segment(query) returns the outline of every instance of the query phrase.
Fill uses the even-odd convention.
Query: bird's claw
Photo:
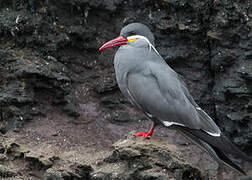
[[[135,137],[139,136],[143,136],[143,138],[147,138],[153,135],[151,134],[153,133],[140,131],[138,132],[133,136]]]

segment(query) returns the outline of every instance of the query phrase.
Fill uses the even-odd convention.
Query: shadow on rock
[[[126,139],[120,140],[113,145],[113,149],[108,156],[103,159],[102,165],[95,170],[91,175],[91,179],[105,179],[105,177],[109,179],[164,179],[206,179],[199,170],[191,166],[182,159],[180,158],[175,145],[168,144],[168,143],[160,139],[154,138],[147,139],[137,138],[133,137],[134,132],[131,132]]]
[[[134,138],[133,135],[136,132],[131,132],[126,138],[118,141],[113,145],[111,150],[97,152],[97,149],[87,149],[86,147],[82,146],[69,150],[65,150],[47,143],[33,144],[18,144],[14,138],[4,137],[1,141],[1,159],[0,159],[3,164],[0,168],[0,178],[11,177],[15,177],[16,179],[29,178],[35,178],[47,180],[69,179],[102,180],[106,179],[117,180],[127,180],[136,179],[140,180],[155,179],[161,180],[166,179],[177,179],[175,180],[191,179],[195,180],[200,179],[208,179],[208,177],[203,175],[198,169],[193,167],[187,163],[180,156],[176,146],[169,144],[165,141],[157,138],[144,139],[140,138]]]

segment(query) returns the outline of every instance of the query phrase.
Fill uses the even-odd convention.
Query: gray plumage
[[[154,118],[157,122],[165,125],[164,122],[177,123],[193,129],[200,129],[213,134],[220,134],[220,130],[214,122],[195,102],[191,96],[183,81],[181,80],[176,72],[170,68],[160,55],[152,48],[150,48],[148,42],[143,39],[137,39],[137,40],[122,46],[117,50],[114,60],[114,64],[118,85],[124,95],[129,98],[131,102],[135,105],[150,118]],[[136,29],[146,29],[146,26],[139,26],[142,24],[135,23],[122,29],[121,36],[126,32],[130,32],[132,26],[137,25]],[[150,31],[144,30],[137,34],[147,37],[153,34]]]
[[[227,139],[221,132],[219,128],[213,120],[199,107],[190,94],[184,82],[174,70],[170,68],[154,47],[154,37],[148,27],[139,23],[133,23],[124,27],[119,34],[125,38],[135,36],[136,40],[130,41],[120,47],[117,51],[114,58],[114,66],[119,87],[122,92],[130,101],[134,105],[156,124],[161,124],[167,127],[176,129],[195,143],[205,150],[221,165],[227,165],[244,174],[246,173],[238,166],[233,163],[225,154],[232,154],[248,161],[252,162],[252,159],[242,152]]]

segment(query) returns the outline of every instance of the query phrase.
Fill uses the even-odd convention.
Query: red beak
[[[128,44],[127,43],[128,40],[122,36],[118,36],[118,37],[109,41],[102,46],[99,50],[99,51],[110,48],[116,46]]]

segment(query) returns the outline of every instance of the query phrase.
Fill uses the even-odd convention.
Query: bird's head
[[[126,26],[121,30],[120,34],[121,35],[116,38],[109,41],[102,46],[99,50],[107,49],[112,47],[117,46],[128,44],[129,42],[136,41],[139,39],[143,39],[145,40],[152,45],[154,45],[154,37],[152,33],[149,28],[145,25],[140,23],[131,23]]]

